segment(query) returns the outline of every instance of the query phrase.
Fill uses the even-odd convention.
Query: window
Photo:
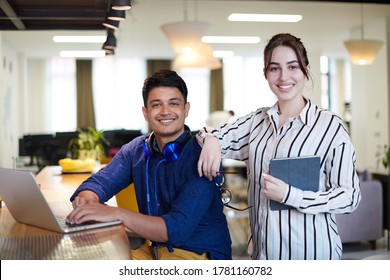
[[[330,76],[329,71],[329,61],[328,57],[324,56],[321,56],[320,59],[321,82],[321,104],[323,108],[331,110],[332,106],[331,98],[330,94],[329,85],[330,81],[329,76]]]
[[[46,74],[46,82],[45,98],[46,122],[47,130],[51,132],[60,131],[72,131],[76,129],[76,82],[75,78],[76,74],[76,64],[74,59],[53,58],[53,59],[47,61]]]
[[[142,88],[146,75],[146,63],[143,59],[107,57],[93,60],[93,88],[96,124],[96,128],[105,130],[120,129],[139,129],[146,133],[148,126],[142,115]],[[242,116],[260,107],[272,105],[277,101],[270,90],[262,72],[263,64],[262,58],[251,58],[233,57],[224,59],[224,110],[234,110],[236,116]],[[49,62],[48,91],[47,105],[51,131],[72,131],[76,129],[76,67],[74,59],[55,58]],[[185,81],[188,88],[188,100],[191,106],[189,115],[185,123],[194,131],[204,126],[209,113],[210,70],[202,68],[184,68],[176,71]]]
[[[143,117],[142,110],[143,103],[142,94],[142,90],[143,82],[146,76],[146,68],[145,61],[141,59],[120,58],[108,57],[93,60],[93,88],[96,128],[105,130],[118,129],[133,129],[147,132],[147,124]]]
[[[209,114],[209,103],[210,81],[210,70],[203,68],[185,68],[176,71],[183,79],[187,83],[188,95],[187,101],[190,102],[190,109],[189,114],[185,122],[191,130],[198,130],[205,125],[205,122]]]
[[[235,116],[238,117],[245,115],[263,106],[271,106],[276,102],[276,98],[270,89],[262,71],[263,67],[263,59],[255,57],[249,58],[235,57],[224,59],[224,67],[223,71],[224,85],[224,110],[232,110],[235,112]]]
[[[142,89],[143,83],[146,77],[146,65],[144,60],[138,59],[112,59],[103,58],[94,60],[93,67],[93,85],[96,123],[97,129],[139,129],[146,133],[148,128],[147,122],[143,119],[142,110],[143,103],[142,94]],[[189,115],[185,123],[193,130],[197,130],[204,125],[204,121],[208,115],[209,101],[209,83],[210,71],[206,69],[190,68],[176,71],[187,83],[188,93],[188,100],[191,106]]]

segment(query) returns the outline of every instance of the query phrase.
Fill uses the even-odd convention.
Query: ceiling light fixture
[[[233,13],[228,16],[228,20],[231,21],[237,21],[258,22],[298,22],[302,20],[304,18],[300,15],[284,14],[259,14],[239,13]]]
[[[118,30],[119,28],[119,21],[115,20],[111,20],[107,18],[106,18],[104,22],[102,23],[103,25],[104,26],[108,28],[115,29],[113,30]]]
[[[117,44],[117,42],[116,38],[114,34],[114,30],[112,29],[107,29],[107,38],[103,45],[103,49],[112,49],[116,48]]]
[[[106,40],[106,36],[53,36],[53,42],[58,43],[102,43]]]
[[[188,52],[179,53],[173,63],[173,68],[200,68],[204,67],[213,70],[218,69],[222,67],[221,61],[214,56],[212,47],[209,45],[204,43],[200,43],[196,48]]]
[[[116,10],[112,8],[111,8],[108,14],[107,18],[111,20],[122,21],[126,19],[126,11],[124,10]]]
[[[104,57],[106,53],[104,50],[97,51],[95,50],[93,51],[61,51],[60,54],[61,57],[65,57],[70,58],[68,57],[77,58],[89,58],[100,57]]]
[[[223,67],[220,61],[214,57],[212,47],[206,43],[202,43],[201,39],[204,35],[209,27],[209,23],[197,20],[197,5],[195,7],[195,15],[196,20],[192,21],[187,21],[187,1],[184,1],[184,21],[168,23],[161,26],[161,29],[170,42],[174,51],[178,54],[173,63],[173,68],[190,67],[202,67],[212,69],[217,69]],[[193,2],[197,4],[197,0]]]
[[[203,36],[202,38],[202,42],[207,43],[222,43],[241,44],[254,44],[259,43],[261,39],[257,36]]]
[[[176,53],[180,53],[184,51],[189,51],[189,50],[197,47],[201,42],[203,36],[207,30],[209,26],[208,22],[194,21],[185,21],[183,22],[175,22],[162,25],[161,28],[163,32],[170,42],[173,48]]]
[[[358,65],[369,65],[373,63],[375,59],[378,52],[383,44],[383,42],[378,40],[351,40],[343,42],[348,52],[350,57],[353,64]]]
[[[377,40],[370,40],[364,39],[364,32],[363,9],[363,4],[361,4],[361,39],[359,39],[344,41],[344,44],[348,52],[350,57],[353,64],[358,65],[369,65],[373,63],[380,49],[383,44],[383,41]]]
[[[131,9],[131,0],[112,0],[112,8],[115,10],[126,10]]]
[[[106,56],[115,55],[115,50],[113,49],[104,49],[105,53]]]

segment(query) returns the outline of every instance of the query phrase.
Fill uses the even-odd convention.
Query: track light
[[[131,0],[112,0],[112,9],[117,10],[127,10],[131,8]]]
[[[107,18],[111,20],[122,21],[126,19],[126,11],[124,10],[119,10],[111,9],[109,13]]]
[[[115,55],[115,50],[113,49],[104,49],[105,51],[105,55],[107,56],[111,55]]]
[[[104,26],[111,29],[115,29],[115,30],[119,29],[119,21],[115,20],[113,20],[106,18],[104,22],[103,21],[103,26]]]
[[[116,48],[117,44],[117,42],[116,38],[114,34],[114,30],[112,29],[108,29],[107,32],[107,38],[103,45],[103,49],[112,49]]]

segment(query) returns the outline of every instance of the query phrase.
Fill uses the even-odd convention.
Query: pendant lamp
[[[177,69],[178,68],[183,68],[187,67],[192,68],[207,68],[213,70],[221,68],[222,66],[221,60],[217,59],[213,54],[213,48],[208,44],[204,43],[200,43],[198,46],[190,51],[186,52],[179,53],[173,63],[173,68]]]
[[[167,23],[161,26],[163,32],[170,42],[172,47],[176,53],[181,53],[192,49],[197,47],[201,42],[202,37],[204,36],[209,26],[208,22],[194,21],[184,21],[180,22]]]
[[[209,27],[209,23],[202,21],[195,20],[191,21],[187,20],[187,12],[186,1],[184,1],[185,6],[184,9],[184,21],[167,23],[161,26],[161,30],[168,39],[172,47],[177,54],[177,56],[173,63],[173,68],[192,67],[203,67],[211,69],[216,69],[221,68],[222,65],[220,60],[216,59],[213,54],[213,50],[211,45],[202,42],[202,38]]]
[[[383,44],[383,42],[379,40],[368,40],[363,39],[359,40],[350,40],[344,42],[346,48],[350,56],[352,63],[356,65],[369,65],[373,63],[380,49]]]
[[[373,63],[379,51],[383,44],[383,42],[379,40],[370,40],[364,39],[364,33],[363,10],[363,4],[361,4],[361,39],[350,40],[343,42],[348,52],[350,57],[353,64],[358,65],[369,65]]]

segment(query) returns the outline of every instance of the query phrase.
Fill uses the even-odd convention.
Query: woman
[[[264,50],[264,73],[270,88],[277,98],[276,104],[271,107],[260,108],[216,130],[202,129],[198,137],[203,147],[197,170],[209,178],[216,176],[220,162],[219,146],[223,157],[246,162],[248,175],[248,203],[250,207],[250,220],[251,232],[249,238],[248,251],[253,259],[341,259],[342,245],[337,228],[335,214],[352,212],[357,208],[361,196],[358,177],[355,168],[356,155],[348,133],[341,119],[332,112],[319,108],[303,95],[305,82],[310,80],[309,62],[305,48],[301,40],[290,34],[277,34],[271,38]],[[291,186],[269,174],[269,166],[271,158],[313,156],[320,156],[320,174],[319,191],[303,191],[295,186]],[[292,207],[292,209],[271,211],[270,206],[270,199]]]

